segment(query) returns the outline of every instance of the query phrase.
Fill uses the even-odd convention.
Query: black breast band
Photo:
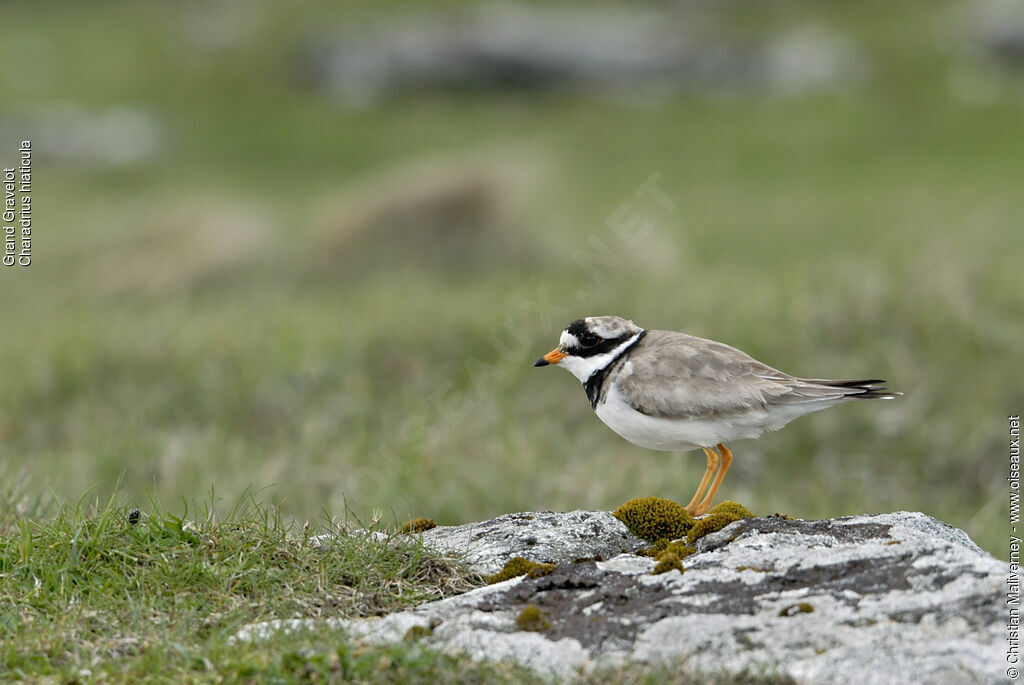
[[[610,372],[622,364],[625,353],[642,340],[646,334],[646,330],[642,330],[633,342],[622,350],[619,355],[609,362],[605,367],[594,372],[590,376],[584,384],[585,390],[592,406],[595,410],[600,401],[604,398],[606,391],[604,384],[605,379]]]

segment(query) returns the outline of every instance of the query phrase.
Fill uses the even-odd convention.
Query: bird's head
[[[557,347],[537,360],[533,366],[542,366],[558,364],[564,367],[584,382],[596,371],[602,369],[618,355],[623,347],[632,344],[644,330],[631,321],[615,316],[595,316],[575,320],[563,330]]]

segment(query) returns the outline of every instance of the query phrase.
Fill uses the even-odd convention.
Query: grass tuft
[[[246,623],[279,618],[328,618],[378,615],[470,589],[478,580],[450,561],[427,554],[415,537],[350,528],[336,524],[329,516],[316,525],[298,526],[282,520],[279,512],[248,497],[238,503],[227,517],[218,520],[206,504],[176,515],[154,501],[145,514],[115,503],[63,506],[51,520],[13,519],[0,541],[0,680],[54,676],[71,680],[88,676],[102,680],[144,680],[157,673],[172,680],[199,678],[214,671],[243,677],[287,672],[308,661],[313,671],[345,667],[336,645],[313,660],[285,651],[302,643],[294,640],[246,647],[230,645],[227,639]],[[396,669],[421,668],[415,658]],[[357,657],[352,668],[363,668]]]

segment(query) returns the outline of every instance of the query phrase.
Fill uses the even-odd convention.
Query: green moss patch
[[[652,547],[638,550],[636,555],[643,556],[648,556],[654,558],[657,562],[664,553],[675,553],[681,560],[695,552],[694,548],[681,541],[670,541],[666,538],[661,538],[655,542]]]
[[[736,514],[725,512],[718,512],[720,513],[709,514],[697,522],[690,530],[687,537],[688,542],[692,544],[705,535],[715,532],[720,530],[729,524],[742,518]]]
[[[407,522],[401,527],[400,532],[403,534],[415,534],[424,532],[438,526],[438,524],[433,519],[425,518],[416,518]]]
[[[539,606],[532,604],[528,604],[520,613],[516,620],[516,624],[519,629],[525,631],[542,632],[550,628],[552,624]]]
[[[682,560],[696,551],[694,548],[686,545],[683,541],[671,541],[663,538],[656,541],[651,548],[639,551],[644,555],[653,557],[657,563],[651,575],[656,575],[670,571],[674,569],[683,572]]]
[[[673,552],[663,552],[658,558],[658,562],[655,566],[651,574],[657,575],[671,571],[676,570],[683,574],[684,570],[683,564],[679,555]]]
[[[812,605],[806,602],[801,602],[796,604],[785,607],[779,612],[779,616],[784,617],[788,617],[803,613],[811,613],[815,610]]]
[[[524,575],[530,578],[537,578],[550,574],[555,568],[555,564],[533,562],[521,557],[516,556],[509,560],[498,573],[488,577],[487,580],[490,584],[501,582],[512,578]]]
[[[662,498],[652,497],[630,499],[613,512],[614,516],[624,523],[633,534],[652,543],[661,538],[672,540],[684,537],[696,521],[679,503]]]
[[[708,514],[723,513],[729,513],[737,515],[740,518],[753,518],[754,515],[744,506],[734,501],[726,500],[716,505],[709,510]]]
[[[403,637],[403,640],[407,642],[414,642],[422,638],[432,635],[435,627],[440,626],[441,621],[437,619],[434,619],[429,626],[415,625],[408,630]]]
[[[703,536],[720,530],[732,522],[746,518],[752,518],[753,514],[745,507],[733,501],[724,501],[711,509],[706,516],[698,520],[690,529],[687,536],[687,541],[691,544]]]

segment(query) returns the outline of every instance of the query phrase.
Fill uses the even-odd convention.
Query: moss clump
[[[407,642],[414,642],[424,637],[432,635],[434,629],[423,626],[417,625],[410,628],[404,635],[403,640]]]
[[[680,556],[672,552],[663,552],[658,558],[658,562],[650,575],[657,575],[668,572],[672,570],[677,570],[681,573],[685,572]]]
[[[670,541],[664,537],[656,541],[652,547],[648,548],[642,548],[635,553],[640,556],[648,556],[660,561],[661,556],[666,553],[675,553],[681,560],[695,552],[694,548],[686,545],[683,541]]]
[[[415,518],[405,523],[400,529],[400,533],[409,535],[410,534],[417,534],[439,526],[433,519],[425,518]]]
[[[442,624],[442,620],[437,618],[433,618],[428,626],[416,625],[410,628],[403,637],[404,641],[409,642],[414,642],[424,637],[432,635],[435,628]]]
[[[520,613],[516,620],[516,624],[519,629],[525,631],[541,632],[550,628],[552,624],[545,615],[542,609],[538,606],[533,604],[528,604]]]
[[[664,551],[662,553],[655,555],[655,560],[660,560],[663,554],[676,554],[680,559],[684,559],[695,552],[695,548],[691,547],[680,541],[676,541],[667,544]]]
[[[642,556],[655,557],[666,548],[670,541],[668,538],[658,538],[651,547],[645,548],[640,548],[636,550],[635,555]]]
[[[800,602],[800,603],[788,606],[784,608],[779,612],[779,616],[784,617],[788,617],[803,613],[811,613],[815,610],[812,605],[806,602]]]
[[[652,557],[658,562],[651,574],[656,575],[675,569],[681,573],[685,571],[681,561],[696,551],[693,547],[687,546],[683,541],[670,541],[663,538],[656,541],[651,548],[641,551]]]
[[[734,501],[726,500],[716,505],[709,510],[708,514],[723,513],[728,513],[735,514],[740,518],[753,518],[753,514],[744,506]]]
[[[537,578],[550,574],[555,568],[555,564],[549,563],[539,563],[530,561],[522,557],[517,556],[509,560],[498,573],[488,577],[487,580],[490,584],[501,582],[519,576],[526,575],[530,578]]]
[[[688,533],[687,540],[691,544],[704,535],[720,530],[732,522],[746,518],[752,518],[753,514],[744,506],[736,502],[727,500],[722,502],[710,509],[707,515],[695,523]]]
[[[634,498],[620,506],[613,514],[617,518],[624,523],[633,534],[642,539],[653,542],[661,538],[672,540],[684,537],[696,521],[681,505],[670,500],[656,497]]]
[[[729,524],[742,518],[742,517],[734,513],[726,512],[720,512],[716,513],[710,513],[699,521],[690,529],[686,540],[691,544],[703,536],[720,530]]]
[[[556,567],[556,565],[552,563],[536,563],[530,571],[526,574],[527,578],[539,578],[548,575],[554,571]]]

